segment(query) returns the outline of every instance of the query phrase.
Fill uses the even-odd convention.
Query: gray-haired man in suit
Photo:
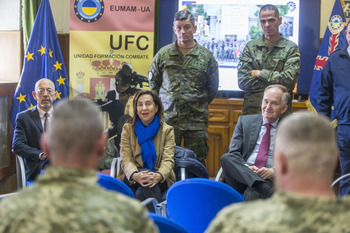
[[[224,182],[235,188],[238,192],[243,193],[245,201],[261,198],[269,198],[273,193],[273,180],[275,173],[273,166],[273,151],[276,129],[281,115],[287,110],[290,99],[290,95],[285,87],[281,85],[270,85],[265,89],[262,104],[262,114],[248,115],[242,115],[239,119],[234,131],[229,148],[229,152],[223,155],[220,159],[224,175]],[[268,131],[269,133],[265,136]]]
[[[34,180],[40,173],[43,163],[47,161],[47,156],[40,148],[40,141],[42,132],[44,131],[45,117],[47,112],[47,121],[49,121],[53,108],[53,102],[56,98],[55,84],[51,80],[44,78],[37,81],[35,85],[35,89],[32,93],[34,98],[37,102],[37,104],[34,108],[26,110],[17,114],[12,148],[15,154],[23,157],[26,165],[26,177],[28,181]]]

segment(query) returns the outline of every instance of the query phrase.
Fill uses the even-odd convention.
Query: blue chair
[[[184,180],[175,183],[169,188],[166,199],[166,206],[167,216],[174,221],[182,225],[189,233],[201,233],[205,231],[211,221],[222,208],[231,204],[239,202],[243,202],[243,197],[234,189],[226,184],[212,180],[203,178],[193,178]]]
[[[135,198],[133,191],[124,183],[116,178],[110,176],[102,173],[97,173],[99,177],[98,181],[97,182],[100,186],[108,190],[115,191],[123,194],[129,197],[134,198]],[[157,207],[158,203],[156,199],[154,198],[147,198],[147,199],[141,202],[141,204],[145,206],[151,203],[154,205],[156,212],[157,213],[161,214],[161,210],[160,207]]]
[[[105,174],[99,173],[98,174],[99,178],[98,180],[98,184],[108,190],[110,190],[122,193],[123,194],[132,198],[134,198],[134,195],[131,189],[124,183],[116,178],[110,176]]]
[[[148,216],[154,221],[158,228],[160,233],[187,233],[187,232],[182,226],[167,218],[151,212],[148,212]]]

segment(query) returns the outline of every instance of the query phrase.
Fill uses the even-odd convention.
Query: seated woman
[[[133,103],[134,109],[133,117],[124,125],[122,133],[120,148],[121,163],[122,168],[118,178],[124,181],[134,192],[136,198],[142,201],[150,197],[156,198],[159,202],[163,201],[162,196],[171,184],[175,182],[175,175],[173,170],[174,162],[174,150],[175,146],[174,131],[172,127],[163,122],[163,107],[160,99],[155,93],[148,90],[140,90],[135,95]]]

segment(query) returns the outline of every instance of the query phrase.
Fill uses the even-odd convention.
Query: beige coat
[[[158,132],[153,141],[154,141],[156,151],[157,155],[157,159],[155,165],[155,169],[162,175],[163,179],[161,182],[167,181],[168,188],[175,180],[175,174],[173,169],[174,165],[174,150],[175,146],[174,131],[173,127],[170,126],[163,122]],[[141,147],[138,142],[134,129],[130,123],[126,123],[123,128],[120,147],[121,165],[122,168],[117,178],[123,181],[125,176],[130,180],[130,176],[135,172],[144,167],[141,155]]]

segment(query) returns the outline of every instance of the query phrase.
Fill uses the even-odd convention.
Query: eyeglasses
[[[50,95],[54,94],[55,91],[51,89],[40,89],[37,91],[39,95],[44,95],[45,91],[46,91],[48,95]]]

